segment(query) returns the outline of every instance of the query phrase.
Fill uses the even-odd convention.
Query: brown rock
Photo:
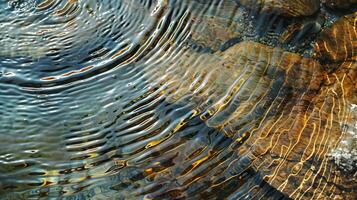
[[[255,170],[261,173],[266,181],[281,192],[294,199],[326,199],[340,196],[345,199],[351,199],[357,194],[353,187],[357,182],[356,177],[342,170],[330,156],[346,135],[342,127],[350,122],[346,121],[352,114],[349,109],[352,101],[356,99],[355,87],[356,67],[355,62],[345,63],[334,74],[328,74],[322,70],[319,64],[312,59],[304,58],[298,55],[262,45],[248,42],[239,44],[222,53],[221,57],[227,61],[238,56],[246,57],[247,62],[244,66],[254,66],[249,78],[243,79],[243,84],[239,85],[235,91],[231,86],[230,94],[224,97],[213,111],[214,115],[207,120],[207,124],[222,130],[229,136],[240,141],[244,138],[249,138],[243,145],[242,149],[246,149],[245,153],[254,155],[253,164]],[[253,72],[265,71],[262,74]],[[275,94],[276,89],[279,93]]]
[[[272,48],[255,42],[242,42],[219,54],[223,61],[221,66],[238,65],[236,69],[230,73],[235,80],[230,87],[218,83],[218,87],[228,92],[211,107],[207,109],[211,111],[206,120],[207,125],[220,129],[228,136],[240,141],[246,140],[242,148],[248,148],[246,153],[255,155],[253,163],[255,170],[264,175],[266,181],[281,192],[293,198],[312,199],[335,197],[339,193],[345,198],[352,198],[356,192],[352,189],[357,182],[355,178],[347,179],[348,173],[343,172],[330,157],[331,152],[337,147],[344,136],[343,125],[351,114],[348,109],[351,104],[350,100],[356,97],[354,80],[356,67],[354,63],[346,64],[333,74],[328,74],[323,71],[319,63],[312,59],[304,58],[297,54],[286,52],[277,48]],[[236,77],[233,72],[241,70]],[[226,69],[222,67],[220,73],[224,73]]]
[[[322,0],[322,1],[327,7],[334,8],[348,8],[354,4],[357,4],[357,0]]]
[[[242,32],[245,28],[243,23],[237,22],[239,18],[243,18],[244,13],[238,9],[238,5],[232,1],[223,1],[223,3],[219,5],[215,5],[198,3],[194,4],[197,8],[193,10],[192,15],[191,21],[189,22],[192,26],[191,30],[190,39],[191,43],[200,47],[208,48],[214,51],[218,50],[228,41],[234,39],[238,39],[242,37]],[[202,10],[208,10],[207,6],[217,7],[216,11],[213,11],[213,13],[208,12],[202,15]]]
[[[241,37],[241,35],[238,31],[239,25],[235,23],[233,23],[228,19],[220,18],[214,17],[216,18],[205,18],[195,21],[199,24],[195,28],[191,33],[191,40],[197,45],[203,47],[210,48],[214,51],[219,50],[222,45],[230,39],[237,38]]]
[[[307,16],[314,14],[319,8],[320,4],[320,0],[240,0],[241,4],[250,8],[258,10],[261,12],[267,12],[280,15],[288,16],[292,17]]]
[[[357,61],[357,42],[356,21],[357,13],[353,13],[353,14],[345,16],[341,18],[337,21],[330,27],[325,29],[321,34],[315,45],[316,58],[325,63],[339,63],[345,61]]]
[[[198,54],[188,50],[183,55],[180,60],[173,63],[164,63],[160,66],[165,74],[157,74],[151,81],[159,81],[168,82],[167,101],[173,103],[181,99],[187,99],[193,105],[197,115],[210,127],[217,129],[237,143],[233,150],[237,152],[237,157],[249,158],[250,166],[261,175],[272,186],[284,194],[294,199],[329,199],[339,197],[346,199],[351,199],[356,195],[355,186],[357,182],[355,177],[348,173],[344,172],[331,155],[336,154],[335,150],[346,137],[343,127],[347,124],[351,124],[351,111],[348,109],[356,98],[355,88],[356,68],[355,64],[345,62],[334,74],[328,74],[316,60],[254,42],[241,42],[224,51],[213,54]],[[189,184],[191,179],[185,174],[180,178],[185,187]],[[200,165],[210,161],[210,157],[200,160]],[[195,167],[189,169],[195,170]]]

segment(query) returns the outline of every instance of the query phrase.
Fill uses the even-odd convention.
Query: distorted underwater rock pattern
[[[357,0],[1,0],[0,8],[0,199],[247,199],[357,199]]]

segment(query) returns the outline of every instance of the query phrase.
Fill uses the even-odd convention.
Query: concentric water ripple
[[[357,64],[356,1],[312,1],[180,0],[2,0],[0,6],[0,199],[354,199],[357,195],[357,83]]]

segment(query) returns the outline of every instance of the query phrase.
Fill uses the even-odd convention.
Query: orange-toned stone
[[[295,77],[301,79],[311,80],[310,84],[305,85],[307,89],[302,93],[296,93],[284,106],[281,113],[270,117],[263,118],[252,130],[250,139],[246,143],[255,156],[254,167],[265,176],[265,180],[275,188],[294,199],[328,199],[332,198],[353,199],[356,195],[355,187],[357,180],[354,174],[355,167],[352,160],[342,164],[343,161],[336,161],[336,157],[346,157],[353,156],[356,149],[353,145],[353,137],[344,127],[355,127],[356,113],[350,109],[357,99],[356,86],[356,62],[344,62],[335,73],[329,74],[322,72],[323,80],[316,76]]]
[[[322,65],[313,58],[305,58],[296,53],[287,52],[282,49],[267,46],[259,43],[246,41],[237,44],[222,52],[201,54],[188,50],[183,54],[182,59],[173,63],[164,63],[160,66],[165,74],[157,74],[154,80],[160,79],[169,83],[168,88],[175,88],[168,92],[166,100],[172,102],[189,97],[188,102],[192,104],[197,113],[207,126],[215,128],[237,143],[233,150],[239,152],[238,157],[249,157],[253,169],[264,177],[265,181],[282,193],[295,199],[328,199],[340,197],[344,199],[352,199],[357,194],[353,189],[356,184],[356,178],[347,178],[350,174],[338,165],[334,156],[337,148],[341,145],[341,141],[349,140],[343,127],[354,124],[350,108],[352,102],[356,102],[356,67],[354,62],[344,62],[334,73],[329,74]],[[188,185],[193,178],[182,175],[182,184]],[[201,162],[195,166],[204,165],[209,159]],[[196,170],[190,166],[189,170]]]
[[[345,61],[357,61],[357,31],[356,33],[357,12],[343,17],[342,17],[337,21],[330,27],[325,29],[321,34],[318,39],[315,45],[316,58],[318,58],[321,62],[326,63],[339,63]]]
[[[261,12],[265,12],[292,17],[307,16],[314,14],[320,7],[320,1],[318,0],[240,0],[240,3],[245,6],[258,10]]]
[[[248,154],[253,153],[255,158],[253,163],[254,169],[264,175],[266,181],[281,192],[292,198],[313,199],[326,199],[340,196],[345,199],[353,198],[357,193],[352,189],[357,182],[356,178],[348,179],[349,173],[339,166],[331,155],[343,140],[349,140],[343,128],[345,125],[354,126],[350,119],[353,114],[349,109],[352,102],[356,100],[356,69],[356,62],[346,62],[332,75],[323,70],[318,62],[312,59],[302,57],[297,54],[286,52],[282,50],[251,42],[243,42],[221,53],[220,57],[224,59],[226,63],[234,62],[235,57],[246,57],[246,65],[253,66],[255,72],[266,71],[262,74],[257,73],[244,80],[246,85],[242,84],[235,92],[232,85],[231,93],[218,102],[214,110],[213,116],[207,120],[207,124],[222,130],[227,135],[240,141],[242,137],[241,133],[248,133],[250,138],[244,143],[242,148]],[[273,98],[265,98],[274,91],[274,83],[278,82],[279,77],[283,77],[283,82],[280,87],[280,94]],[[261,106],[266,107],[264,112],[259,115],[256,110]],[[282,73],[278,76],[274,77],[270,68]]]

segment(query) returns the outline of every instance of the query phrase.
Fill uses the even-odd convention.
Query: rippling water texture
[[[0,199],[291,199],[355,199],[357,195],[357,67],[356,0],[264,0],[0,0]]]

